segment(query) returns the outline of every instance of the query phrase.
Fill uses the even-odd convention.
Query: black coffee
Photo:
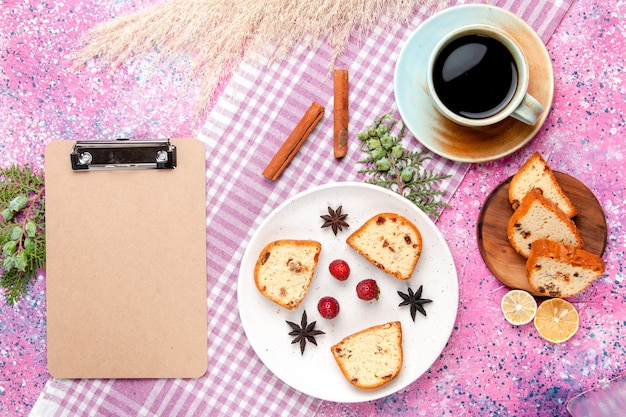
[[[508,104],[515,92],[518,78],[517,68],[510,52],[503,44],[493,38],[481,35],[468,35],[459,38],[448,44],[441,52],[434,65],[433,79],[435,91],[445,106],[453,112],[466,118],[477,119],[487,118],[497,113]]]

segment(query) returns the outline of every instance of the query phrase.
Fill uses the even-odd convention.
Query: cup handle
[[[534,125],[544,109],[542,105],[533,97],[530,94],[526,93],[522,101],[518,107],[512,112],[511,116],[520,121],[526,124],[530,125]]]

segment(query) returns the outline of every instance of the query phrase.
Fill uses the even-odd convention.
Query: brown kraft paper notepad
[[[69,160],[75,141],[54,141],[48,145],[45,156],[47,261],[46,268],[48,370],[56,378],[165,378],[200,377],[207,371],[206,217],[205,148],[196,139],[174,139],[170,142],[176,149],[176,167],[172,169],[109,169],[74,171]]]

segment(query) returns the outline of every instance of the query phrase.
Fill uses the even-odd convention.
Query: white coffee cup
[[[498,28],[483,24],[476,24],[460,28],[449,33],[437,43],[429,59],[427,73],[428,91],[437,110],[446,117],[457,124],[473,127],[482,127],[495,124],[510,116],[528,125],[534,125],[544,110],[543,106],[527,92],[529,81],[529,71],[527,61],[523,51],[510,35]]]

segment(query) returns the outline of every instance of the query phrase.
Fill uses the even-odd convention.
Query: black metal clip
[[[152,141],[142,140],[131,140],[119,139],[112,141],[77,141],[71,152],[70,157],[73,170],[110,169],[172,169],[176,167],[176,147],[167,140]]]

